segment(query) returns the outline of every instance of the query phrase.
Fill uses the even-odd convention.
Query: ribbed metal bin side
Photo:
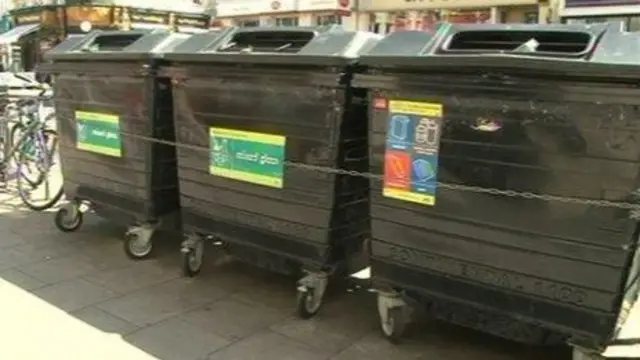
[[[619,40],[606,24],[599,27],[521,27],[445,25],[435,37],[413,34],[388,36],[384,54],[373,52],[361,59],[372,71],[356,77],[355,84],[370,87],[372,104],[370,133],[371,173],[384,174],[384,181],[372,181],[372,275],[379,289],[401,289],[430,304],[429,308],[437,317],[504,337],[527,342],[546,342],[550,331],[566,338],[587,339],[603,343],[615,328],[637,236],[633,205],[638,182],[637,131],[628,119],[638,118],[639,90],[627,85],[638,72],[631,66],[575,61],[550,53],[495,54],[488,50],[451,50],[447,46],[458,33],[477,31],[511,40],[510,30],[541,39],[555,38],[550,32],[580,32],[598,38],[603,32],[602,51],[610,51]],[[422,46],[413,46],[414,56],[399,57],[386,52],[395,45],[414,44],[422,36]],[[541,41],[541,48],[555,46]]]

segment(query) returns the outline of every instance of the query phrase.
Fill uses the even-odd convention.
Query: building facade
[[[568,23],[588,23],[611,22],[621,22],[623,29],[629,31],[640,31],[640,1],[634,0],[565,0],[564,5],[560,11],[560,15],[563,22]]]
[[[341,24],[348,28],[352,28],[351,20],[352,0],[218,0],[217,5],[216,26],[241,26],[245,27],[258,26],[309,26],[333,24]]]
[[[544,23],[552,22],[550,6],[547,1],[541,3],[537,0],[360,0],[356,22],[358,28],[364,29],[383,34],[400,30],[427,30],[433,27],[436,22],[441,21],[460,23]]]

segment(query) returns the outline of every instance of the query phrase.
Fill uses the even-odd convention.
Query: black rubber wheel
[[[59,187],[53,191],[53,196],[47,199],[43,202],[34,202],[28,197],[23,188],[23,186],[29,186],[28,180],[22,178],[21,173],[16,174],[18,186],[18,193],[23,203],[30,209],[36,211],[42,211],[51,208],[59,202],[63,195],[63,185],[61,180],[59,186]],[[44,129],[43,131],[45,135],[54,139],[54,144],[52,149],[47,149],[47,151],[51,150],[53,154],[46,154],[52,158],[56,151],[57,153],[58,136],[57,132],[49,129]],[[24,152],[19,151],[16,163],[18,171],[24,166],[26,166],[27,156]],[[42,176],[44,177],[48,176],[52,165],[51,163],[47,163],[47,168],[41,170],[45,172]],[[13,132],[16,128],[15,126],[12,130]],[[38,184],[42,185],[43,181]]]
[[[198,255],[196,249],[189,249],[188,252],[181,253],[182,258],[181,259],[181,267],[183,275],[189,277],[195,277],[200,273],[202,264],[202,259],[197,260]]]
[[[190,277],[194,277],[200,273],[204,261],[204,241],[200,240],[195,243],[195,245],[193,248],[189,248],[188,251],[181,253],[181,269],[184,276]]]
[[[406,327],[406,321],[402,307],[396,307],[387,309],[387,316],[386,320],[383,316],[380,316],[380,321],[381,329],[383,334],[387,339],[393,343],[397,343],[402,337],[405,331]]]
[[[139,235],[135,233],[129,233],[125,235],[124,250],[126,254],[130,259],[137,260],[148,258],[151,254],[153,250],[153,243],[150,239],[146,244],[140,244]]]
[[[70,211],[66,208],[60,208],[56,213],[54,221],[55,224],[58,229],[63,232],[73,232],[77,230],[82,226],[83,222],[83,213],[77,209],[74,212],[74,214],[70,214]]]
[[[297,313],[300,318],[305,319],[309,319],[317,314],[320,308],[322,303],[322,299],[318,299],[314,288],[307,288],[304,290],[298,290],[297,299]]]

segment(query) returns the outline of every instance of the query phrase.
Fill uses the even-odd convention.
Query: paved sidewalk
[[[184,360],[347,360],[418,359],[441,360],[569,360],[567,350],[542,350],[529,348],[494,339],[475,332],[437,323],[415,326],[405,342],[398,346],[391,345],[379,335],[375,299],[368,293],[336,294],[328,298],[319,315],[310,321],[299,320],[294,316],[295,281],[270,274],[240,263],[212,259],[212,252],[207,253],[207,263],[200,277],[189,279],[180,277],[178,239],[163,239],[153,260],[134,262],[124,256],[121,239],[124,230],[89,214],[82,229],[73,234],[62,234],[54,228],[52,213],[35,213],[19,208],[17,199],[0,194],[0,335],[0,359],[14,360],[137,359]]]

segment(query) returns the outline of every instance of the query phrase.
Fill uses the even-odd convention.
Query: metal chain
[[[632,216],[640,218],[640,204],[628,203],[597,199],[598,200],[572,197],[568,197],[546,194],[540,194],[529,192],[522,192],[514,190],[507,190],[441,182],[436,182],[436,187],[453,190],[500,196],[561,203],[593,206],[622,209],[627,210],[635,210]],[[359,177],[370,179],[383,180],[383,175],[366,172],[357,172],[357,171],[306,164],[289,161],[284,161],[285,165],[305,170],[331,174]],[[121,134],[129,137],[163,144],[198,151],[209,152],[209,148],[205,147],[177,143],[131,133],[121,132]]]
[[[488,188],[458,184],[440,182],[436,182],[436,187],[448,189],[494,195],[496,196],[515,197],[534,200],[552,201],[565,203],[606,207],[611,207],[625,209],[640,209],[640,204],[623,203],[604,200],[597,200],[567,197],[543,194],[538,194],[530,192],[520,192],[513,190],[504,190],[493,188]],[[353,171],[298,163],[285,161],[285,164],[291,166],[308,170],[334,174],[360,177],[383,180],[383,175],[368,173],[364,173]]]

